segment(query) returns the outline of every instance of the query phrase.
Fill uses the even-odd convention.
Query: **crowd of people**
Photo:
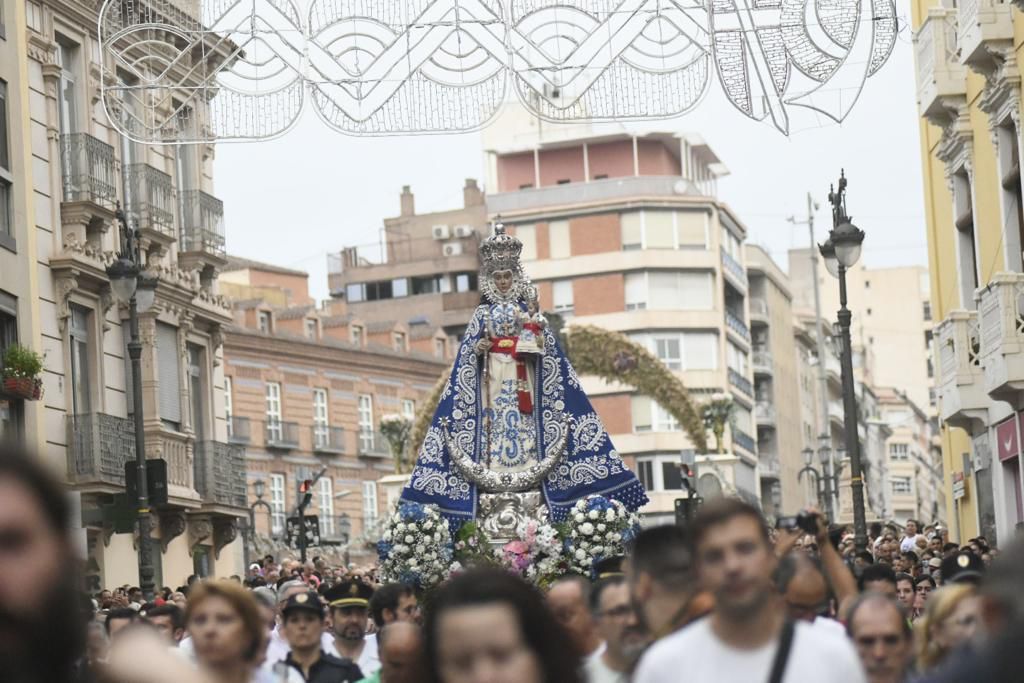
[[[401,583],[380,583],[374,572],[268,556],[249,566],[246,575],[217,580],[192,577],[175,590],[167,586],[148,599],[138,587],[124,586],[85,596],[76,575],[64,491],[30,457],[4,452],[0,456],[0,679],[14,683],[179,683],[356,683],[627,683],[693,682],[980,683],[1021,680],[1024,627],[1024,541],[1013,542],[1002,555],[982,537],[958,546],[939,525],[872,525],[865,544],[812,510],[771,530],[758,509],[733,498],[707,503],[687,526],[657,526],[639,531],[626,557],[605,558],[589,576],[567,575],[540,589],[499,568],[469,568],[426,594]]]

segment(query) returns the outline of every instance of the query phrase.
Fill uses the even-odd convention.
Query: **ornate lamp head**
[[[492,235],[483,240],[479,249],[481,265],[480,269],[479,286],[483,295],[489,302],[512,301],[526,296],[530,284],[522,270],[520,258],[523,245],[517,238],[507,233],[503,224],[495,222]],[[501,292],[494,283],[493,276],[496,272],[511,271],[514,283],[506,292]]]

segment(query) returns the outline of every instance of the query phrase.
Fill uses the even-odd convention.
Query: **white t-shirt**
[[[910,551],[917,552],[916,542],[920,535],[913,536],[905,536],[901,539],[900,546],[900,552],[903,553]]]
[[[614,671],[605,664],[600,656],[587,658],[583,668],[587,683],[629,683],[629,678],[628,673]]]
[[[634,683],[677,683],[684,678],[687,683],[766,683],[778,645],[777,639],[755,650],[740,650],[724,644],[713,632],[709,618],[705,618],[654,644],[643,657],[633,679]],[[782,683],[867,683],[861,664],[851,643],[844,637],[838,637],[825,630],[813,628],[809,623],[798,622]]]
[[[366,634],[364,641],[364,646],[359,658],[356,663],[359,667],[361,672],[364,677],[369,677],[381,668],[379,657],[377,639],[377,634]],[[338,651],[335,645],[333,636],[331,637],[329,646],[325,645],[324,650],[326,653],[340,658],[345,658]]]

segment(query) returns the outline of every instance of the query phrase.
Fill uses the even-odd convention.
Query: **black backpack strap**
[[[787,619],[783,627],[780,637],[779,645],[773,661],[768,683],[782,683],[793,642],[795,631],[795,624],[792,620]]]

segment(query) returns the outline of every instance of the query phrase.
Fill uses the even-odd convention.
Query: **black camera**
[[[818,533],[817,522],[815,515],[806,512],[802,512],[794,516],[786,516],[778,518],[776,526],[779,529],[793,530],[799,529],[808,534],[815,535]]]

